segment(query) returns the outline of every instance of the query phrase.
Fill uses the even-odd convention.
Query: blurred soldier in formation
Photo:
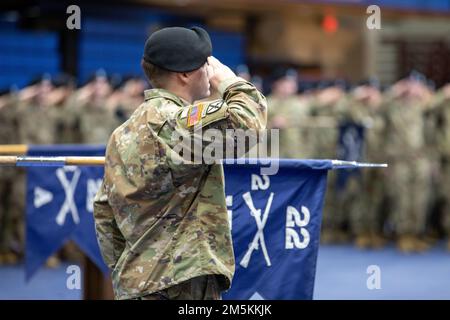
[[[19,131],[20,143],[25,144],[51,144],[55,142],[55,138],[57,131],[56,117],[55,108],[53,108],[52,91],[55,90],[49,75],[45,75],[32,83],[32,85],[21,90],[19,97],[19,104],[17,107],[17,117],[19,125]]]
[[[131,115],[138,106],[143,102],[144,98],[143,94],[142,94],[147,87],[145,82],[142,78],[138,77],[128,77],[123,80],[123,82],[118,89],[113,92],[107,102],[108,107],[116,116],[119,123],[120,124],[126,121]]]
[[[335,119],[341,112],[341,110],[345,109],[348,102],[345,89],[345,84],[341,81],[337,81],[330,83],[326,83],[320,84],[315,96],[311,102],[311,115],[316,118],[314,141],[314,158],[331,159],[336,156],[338,129]]]
[[[403,252],[414,252],[427,250],[429,246],[422,238],[425,232],[430,183],[430,163],[426,153],[424,125],[424,114],[431,101],[431,92],[427,86],[417,79],[409,78],[400,81],[393,86],[387,97],[383,107],[386,119],[386,126],[384,132],[384,147],[389,168],[384,170],[387,180],[386,184],[390,205],[390,221],[396,233],[398,249]]]
[[[56,134],[54,139],[54,143],[59,144],[71,144],[79,142],[79,135],[76,120],[76,106],[73,105],[73,98],[75,90],[75,81],[73,77],[65,74],[61,74],[53,78],[52,84],[53,82],[54,89],[49,94],[49,102],[56,121]]]
[[[0,264],[13,264],[17,262],[20,251],[19,245],[20,245],[17,232],[14,228],[14,225],[17,224],[16,217],[12,214],[10,210],[12,202],[11,194],[16,174],[15,168],[0,167]],[[1,91],[0,98],[0,144],[17,144],[17,122],[15,117],[15,113],[17,101],[17,94],[9,90]]]
[[[10,143],[31,144],[54,144],[57,131],[56,117],[55,110],[52,106],[52,91],[54,88],[49,75],[43,75],[33,82],[27,87],[19,92],[17,102],[14,107],[14,121],[17,125],[16,131],[13,137],[16,137],[15,141],[10,141]],[[15,260],[20,259],[23,252],[25,237],[25,196],[26,192],[25,177],[25,171],[15,167],[12,188],[7,201],[7,214],[11,222],[6,228],[8,228],[7,233],[12,235],[16,255]]]
[[[277,69],[274,73],[272,80],[273,81],[271,94],[267,97],[268,105],[268,123],[270,129],[279,129],[279,158],[305,158],[306,149],[309,145],[305,140],[307,136],[301,127],[308,115],[307,105],[302,102],[297,94],[298,88],[296,71],[292,69]]]
[[[81,143],[88,144],[106,144],[113,130],[120,124],[113,109],[109,108],[107,102],[112,92],[112,88],[104,71],[100,70],[95,75],[87,84],[78,90],[75,102],[77,106],[77,119],[79,126],[81,137]]]
[[[384,196],[384,191],[383,169],[366,169],[364,170],[359,170],[356,178],[349,180],[345,195],[346,206],[343,208],[344,212],[348,212],[351,230],[355,238],[355,245],[359,248],[382,248],[386,241],[382,235],[382,220],[381,215]],[[355,88],[351,96],[351,101],[349,105],[348,115],[351,120],[362,125],[364,129],[364,140],[363,159],[357,159],[361,161],[375,163],[384,163],[386,160],[383,154],[383,142],[381,138],[384,127],[384,121],[380,114],[380,108],[382,101],[382,96],[377,84],[372,81]]]
[[[441,210],[441,217],[440,222],[448,239],[447,242],[447,250],[450,250],[450,84],[448,84],[435,95],[429,118],[431,126],[427,136],[432,149],[430,153],[434,160],[433,162],[434,166],[433,176],[436,186],[436,195],[440,203],[442,203]]]
[[[341,83],[324,84],[325,88],[319,88],[316,93],[311,103],[311,113],[315,124],[311,131],[311,135],[310,144],[313,149],[312,154],[313,158],[324,159],[334,159],[336,155],[338,136],[338,128],[336,118],[348,102],[346,97],[346,93]],[[337,198],[335,187],[336,181],[336,176],[335,172],[330,172],[328,177],[327,188],[323,213],[323,232],[321,237],[322,243],[346,243],[349,239],[348,233],[343,228],[345,219],[344,215],[338,211]]]
[[[77,106],[74,105],[75,99],[75,80],[70,76],[65,74],[61,74],[53,78],[54,89],[49,94],[49,103],[52,109],[52,113],[54,114],[56,131],[54,142],[56,144],[74,144],[79,142],[80,140],[79,124],[77,122]],[[48,267],[55,267],[59,265],[60,259],[73,262],[77,262],[82,261],[83,255],[79,249],[73,241],[69,241],[54,255],[48,259],[47,264]]]

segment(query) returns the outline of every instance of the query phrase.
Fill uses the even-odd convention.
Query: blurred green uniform
[[[423,247],[418,240],[425,231],[430,184],[430,163],[426,155],[424,124],[424,115],[426,108],[423,101],[417,98],[399,97],[388,97],[384,109],[386,120],[386,125],[384,133],[385,151],[389,166],[386,170],[387,176],[386,186],[391,205],[390,220],[400,241],[399,245],[402,251],[421,250],[417,247]]]
[[[308,158],[311,153],[309,150],[311,146],[307,138],[308,130],[302,127],[309,113],[308,106],[306,103],[301,101],[299,96],[295,95],[287,97],[279,97],[275,95],[268,95],[267,100],[269,110],[268,115],[268,120],[269,128],[274,129],[279,129],[279,158],[292,158],[296,159],[303,158]]]
[[[431,119],[432,123],[431,130],[428,135],[430,138],[429,140],[433,147],[432,154],[435,160],[435,164],[437,165],[437,173],[434,175],[437,188],[437,198],[443,202],[442,218],[442,225],[447,236],[450,237],[450,95],[442,91],[437,93],[435,99],[431,113]],[[450,241],[449,239],[448,248],[450,251]]]
[[[17,251],[14,255],[13,251],[21,250],[18,247],[20,234],[18,234],[14,226],[17,225],[17,217],[13,211],[12,191],[14,186],[14,182],[17,172],[15,168],[7,167],[0,167],[0,263],[15,263]],[[4,145],[11,144],[17,144],[17,124],[15,112],[17,103],[15,95],[10,94],[1,97],[2,101],[2,105],[0,108],[0,144]]]
[[[78,117],[78,122],[81,138],[81,142],[85,144],[106,144],[110,136],[114,130],[120,123],[113,110],[109,110],[106,106],[106,100],[102,101],[90,101],[84,104],[77,109]]]

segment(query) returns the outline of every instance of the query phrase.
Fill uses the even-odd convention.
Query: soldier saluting
[[[229,289],[235,269],[234,255],[225,199],[223,169],[220,164],[192,164],[174,161],[174,149],[176,142],[171,137],[176,133],[183,136],[197,134],[198,129],[214,129],[222,131],[229,129],[264,130],[266,123],[266,99],[252,84],[237,76],[227,67],[211,56],[212,48],[209,36],[205,30],[195,27],[190,29],[175,27],[162,29],[152,34],[146,42],[141,65],[154,89],[145,91],[145,99],[128,120],[114,131],[107,146],[104,180],[93,204],[97,235],[103,257],[112,271],[113,286],[116,299],[220,299],[222,291]],[[210,95],[210,91],[218,91],[222,99],[209,103],[192,103]]]

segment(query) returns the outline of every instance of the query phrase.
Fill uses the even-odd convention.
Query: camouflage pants
[[[346,182],[345,186],[341,190],[337,185],[336,190],[336,201],[338,210],[337,211],[341,218],[341,226],[348,225],[349,229],[353,234],[353,230],[349,227],[353,227],[352,222],[354,222],[354,219],[352,219],[360,214],[362,210],[362,201],[361,197],[362,193],[362,178],[360,174],[352,174]]]
[[[338,198],[336,187],[336,171],[331,171],[328,173],[326,193],[324,201],[323,214],[323,228],[330,231],[334,231],[341,230],[343,226],[346,222],[348,217],[342,212],[337,200]]]
[[[387,179],[387,189],[393,211],[389,214],[391,222],[394,227],[397,234],[402,235],[406,234],[419,235],[425,231],[430,183],[430,164],[428,160],[423,158],[417,158],[409,160],[394,160],[389,162],[389,168],[386,169]]]
[[[382,227],[381,208],[384,196],[384,182],[382,169],[364,169],[362,172],[362,186],[355,181],[353,183],[350,187],[350,197],[349,201],[354,201],[349,213],[350,215],[350,222],[351,228],[354,234],[359,235],[365,233],[376,233],[380,232]]]
[[[328,174],[327,183],[327,187],[324,201],[323,216],[323,229],[333,232],[342,230],[343,226],[348,223],[348,217],[341,209],[338,203],[338,193],[336,189],[336,183],[337,175],[336,171],[331,170]],[[309,141],[313,147],[312,146],[310,156],[314,159],[331,159],[335,158],[336,150],[336,130],[331,128],[310,128],[310,132]]]
[[[14,251],[22,255],[24,253],[25,235],[25,213],[26,191],[26,174],[25,170],[17,169],[12,183],[12,187],[11,192],[9,196],[8,207],[8,214],[10,217],[11,224],[10,224],[12,236],[12,244]]]
[[[221,300],[221,292],[217,277],[214,275],[207,275],[194,278],[163,290],[138,298],[138,300]]]
[[[443,217],[443,226],[445,231],[448,236],[450,236],[450,158],[441,160],[440,172],[438,184],[439,193],[440,197],[444,200]]]
[[[25,230],[24,225],[25,193],[25,179],[24,174],[14,167],[13,171],[8,173],[7,178],[1,179],[0,186],[0,252],[4,252],[12,250],[22,254],[24,240],[25,236],[24,235]]]
[[[377,204],[367,207],[368,197],[365,184],[367,179],[365,171],[358,174],[354,172],[348,179],[343,187],[338,187],[334,181],[332,186],[329,186],[325,207],[324,218],[324,225],[330,230],[343,230],[347,227],[349,232],[356,235],[367,232],[376,231],[378,225],[376,212]],[[339,172],[333,173],[337,176]]]
[[[10,186],[9,179],[0,178],[0,237],[0,253],[8,251],[11,235],[11,221],[10,216],[8,210],[8,198]]]
[[[313,146],[312,150],[312,155],[314,159],[334,159],[336,156],[337,144],[337,140],[338,136],[336,128],[326,128],[316,127],[309,130],[310,135],[309,143]]]

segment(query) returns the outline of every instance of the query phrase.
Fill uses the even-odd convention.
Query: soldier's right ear
[[[213,77],[214,73],[214,70],[212,66],[207,62],[206,63],[207,75],[209,80]]]
[[[182,73],[176,73],[177,80],[183,84],[185,84],[189,83],[190,77],[189,78],[189,73],[185,72],[180,72]]]

